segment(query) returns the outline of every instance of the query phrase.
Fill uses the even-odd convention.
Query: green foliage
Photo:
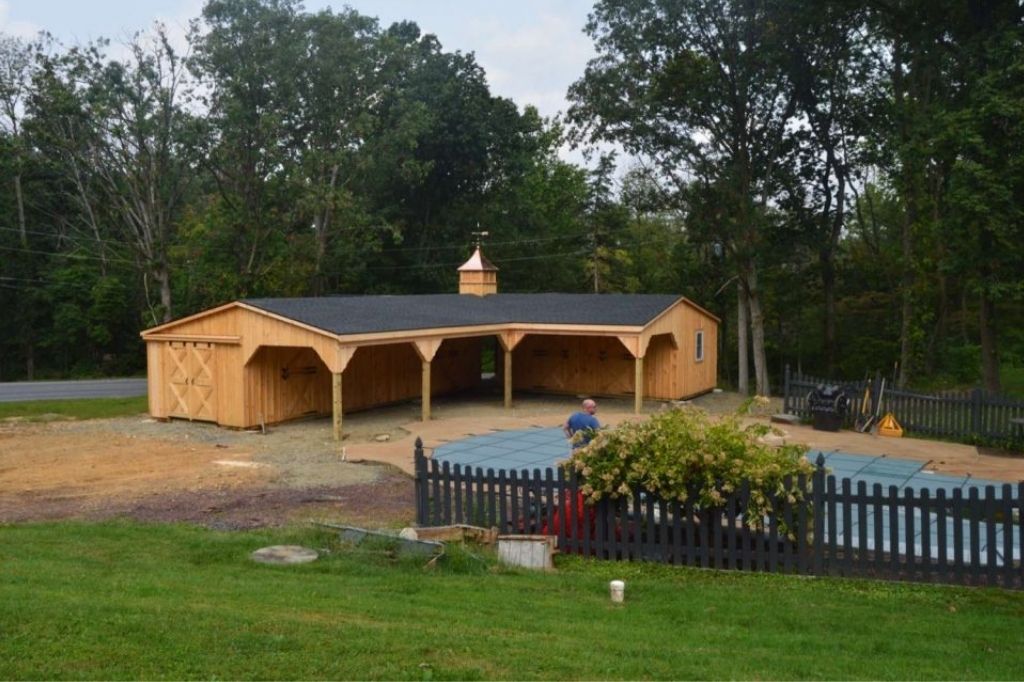
[[[605,497],[631,496],[637,487],[666,500],[692,501],[697,510],[706,510],[721,507],[728,496],[740,490],[744,483],[749,484],[749,498],[744,501],[748,521],[757,527],[773,512],[775,499],[785,498],[792,504],[803,498],[795,483],[797,475],[812,473],[812,465],[803,458],[807,448],[799,445],[768,446],[757,440],[772,430],[767,425],[759,424],[743,427],[736,417],[714,420],[702,411],[692,408],[663,411],[642,422],[626,422],[614,429],[602,431],[586,446],[575,450],[567,465],[577,471],[584,480],[583,491],[589,501],[595,502]],[[786,476],[792,476],[792,487],[787,488],[783,482]]]

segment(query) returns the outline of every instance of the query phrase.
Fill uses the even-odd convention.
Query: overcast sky
[[[435,33],[445,49],[474,53],[486,72],[493,93],[514,100],[520,107],[533,103],[544,116],[552,116],[566,108],[565,96],[568,86],[582,75],[586,63],[593,55],[592,42],[582,31],[593,0],[351,0],[342,3],[329,0],[306,0],[305,9],[315,11],[329,7],[340,10],[346,4],[364,14],[378,17],[383,27],[404,19],[415,21],[424,33]],[[176,39],[182,41],[188,21],[200,14],[203,0],[0,0],[0,32],[31,38],[40,30],[47,30],[66,44],[84,43],[101,36],[116,42],[158,20],[166,24]]]

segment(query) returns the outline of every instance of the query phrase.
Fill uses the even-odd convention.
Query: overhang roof
[[[311,298],[263,298],[242,300],[244,304],[339,335],[343,335],[510,323],[568,325],[645,326],[677,302],[685,299],[675,295],[645,294],[583,294],[540,293],[536,294],[495,294],[482,297],[456,294],[423,295],[339,296]]]

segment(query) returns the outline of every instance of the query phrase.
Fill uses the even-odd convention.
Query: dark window
[[[704,330],[696,331],[695,342],[695,360],[700,363],[704,358]]]

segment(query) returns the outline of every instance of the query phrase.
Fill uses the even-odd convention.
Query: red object
[[[595,537],[596,515],[593,506],[587,505],[582,492],[576,492],[575,506],[573,504],[572,493],[567,490],[563,492],[562,503],[553,511],[551,528],[545,523],[541,529],[541,534],[552,535],[558,535],[560,530],[564,530],[564,534],[567,539],[574,539],[582,540],[588,536],[592,541]],[[578,550],[582,552],[582,545]]]

